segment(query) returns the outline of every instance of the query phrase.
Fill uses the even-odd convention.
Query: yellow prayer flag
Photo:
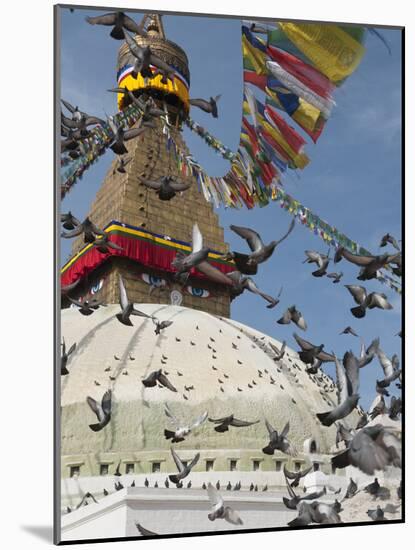
[[[349,76],[358,66],[364,54],[365,50],[364,46],[354,39],[353,37],[336,25],[306,23],[302,24],[279,22],[279,26],[300,51],[309,58],[316,68],[334,83],[340,82]]]

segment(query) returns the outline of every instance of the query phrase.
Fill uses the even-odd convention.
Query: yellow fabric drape
[[[147,78],[143,78],[139,73],[136,79],[130,74],[123,78],[120,84],[121,87],[125,87],[131,91],[147,88],[155,88],[163,91],[166,93],[171,93],[177,95],[189,111],[190,106],[189,103],[189,92],[187,88],[180,79],[176,77],[173,82],[168,78],[166,85],[161,82],[162,78],[161,74],[151,79]],[[119,110],[123,109],[123,100],[124,94],[117,94],[117,101]]]

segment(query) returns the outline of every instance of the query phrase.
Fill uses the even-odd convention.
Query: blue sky
[[[286,173],[284,181],[285,190],[325,220],[373,252],[381,252],[378,247],[381,236],[388,231],[400,240],[401,233],[401,31],[381,29],[392,50],[391,56],[380,40],[369,33],[366,40],[366,53],[358,69],[335,94],[336,105],[321,137],[315,146],[308,138],[306,151],[311,161],[304,171]],[[302,265],[306,248],[327,252],[325,244],[305,228],[297,224],[294,231],[260,270],[256,280],[261,289],[271,294],[284,287],[280,305],[269,311],[262,300],[247,293],[233,302],[232,317],[296,347],[292,337],[293,325],[281,326],[275,323],[288,305],[296,304],[307,320],[310,329],[301,336],[317,344],[324,343],[327,351],[334,350],[340,358],[348,348],[358,352],[361,341],[352,336],[338,335],[347,324],[352,326],[367,344],[376,336],[380,337],[382,349],[390,356],[396,352],[400,357],[401,339],[395,335],[401,328],[401,297],[375,280],[365,283],[367,290],[385,291],[394,307],[392,311],[371,310],[363,320],[356,319],[349,313],[354,301],[342,284],[357,284],[357,268],[343,261],[329,270],[345,272],[342,283],[335,285],[327,278],[317,279],[311,276],[312,266]],[[239,143],[242,94],[242,68],[240,20],[165,15],[164,24],[167,36],[185,50],[189,58],[192,97],[208,97],[221,94],[218,120],[196,109],[190,115],[234,151]],[[105,90],[116,85],[116,58],[120,42],[109,37],[110,27],[89,26],[83,19],[88,15],[96,15],[96,11],[63,9],[62,13],[61,74],[62,97],[86,111],[101,117],[116,112],[116,96]],[[255,228],[267,242],[284,234],[292,218],[274,202],[265,208],[235,210],[220,208],[218,212],[226,240],[233,250],[246,251],[245,243],[228,229],[231,223]],[[113,158],[110,150],[84,176],[63,201],[62,211],[72,210],[78,218],[84,217]],[[185,129],[184,133],[191,152],[210,175],[224,175],[230,164],[204,144],[202,140]],[[361,405],[367,407],[374,397],[374,383],[383,376],[376,360],[361,371]],[[62,242],[62,259],[66,260],[70,253],[70,241]],[[139,21],[141,14],[129,14]],[[333,366],[325,369],[333,375]]]

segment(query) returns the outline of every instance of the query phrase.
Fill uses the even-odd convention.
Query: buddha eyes
[[[210,292],[207,290],[202,288],[190,286],[190,285],[186,287],[187,292],[192,295],[198,297],[202,298],[206,298],[210,296]]]
[[[160,277],[150,274],[146,273],[142,273],[142,275],[141,276],[144,282],[155,287],[163,287],[167,285],[167,284],[166,280]]]
[[[99,292],[102,288],[104,283],[104,279],[102,279],[90,288],[90,293],[93,295]]]

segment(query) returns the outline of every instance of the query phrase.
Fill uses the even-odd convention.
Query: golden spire
[[[162,16],[159,14],[147,14],[143,16],[142,25],[147,32],[149,36],[157,36],[163,39],[166,39],[164,28],[162,21]]]

